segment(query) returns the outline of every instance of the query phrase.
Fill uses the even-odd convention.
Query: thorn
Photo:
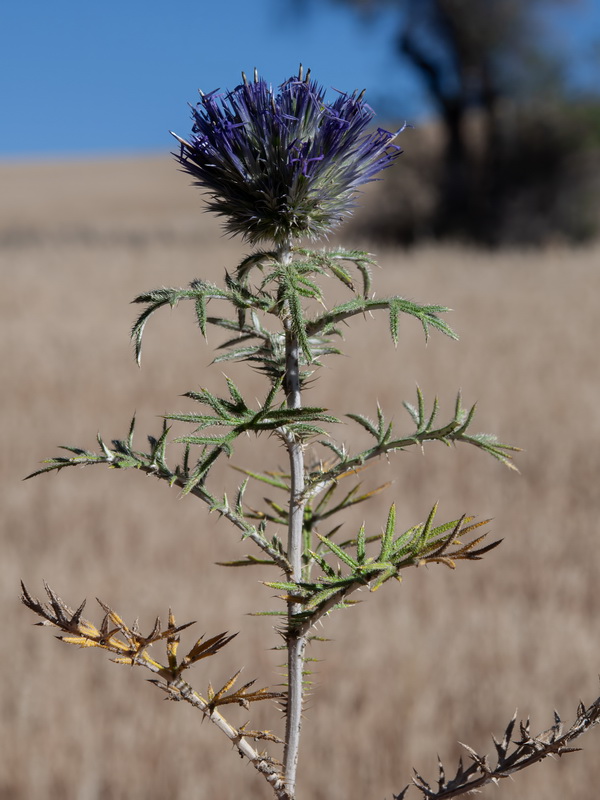
[[[191,149],[191,146],[189,142],[182,138],[172,131],[168,131],[181,145],[190,149]]]

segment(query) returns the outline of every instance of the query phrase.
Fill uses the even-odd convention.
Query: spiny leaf
[[[236,497],[235,506],[236,513],[241,516],[243,516],[243,497],[249,481],[249,478],[246,478],[238,489]]]
[[[279,591],[287,591],[288,593],[292,593],[297,592],[299,596],[303,594],[304,590],[295,582],[273,581],[265,582],[264,581],[264,585],[270,588],[275,589]]]
[[[265,263],[274,262],[277,260],[277,255],[276,251],[255,251],[241,261],[237,268],[236,273],[238,279],[241,283],[245,283],[251,270],[256,267],[262,269]]]
[[[239,408],[243,409],[248,408],[240,392],[233,381],[229,377],[225,376],[226,381],[232,400]]]
[[[151,454],[154,461],[161,466],[165,464],[165,452],[168,434],[170,430],[165,421],[162,434],[153,446]]]
[[[337,488],[337,484],[333,482],[331,484],[323,494],[313,511],[313,518],[323,518],[321,512],[325,509]]]
[[[286,693],[280,692],[273,692],[266,688],[261,689],[254,692],[246,691],[256,682],[252,680],[236,691],[228,695],[226,693],[233,685],[241,670],[223,687],[217,692],[213,694],[210,705],[213,708],[224,705],[235,704],[239,704],[248,710],[250,702],[255,702],[272,699],[280,699],[286,696]]]
[[[398,342],[398,328],[399,308],[397,302],[391,301],[389,305],[389,324],[391,336],[393,341],[396,346]]]
[[[204,294],[203,294],[197,298],[195,302],[195,308],[196,318],[202,335],[206,338],[206,324],[207,320],[206,305],[206,298]]]
[[[380,553],[378,557],[378,561],[387,561],[391,555],[395,530],[395,525],[396,513],[395,504],[392,504],[390,508],[385,530],[382,537]]]
[[[319,553],[318,553],[309,549],[308,554],[320,567],[325,575],[332,578],[336,576],[336,572]]]
[[[356,542],[357,561],[360,566],[364,563],[366,555],[365,545],[366,541],[365,534],[365,527],[364,522],[359,530]]]
[[[185,669],[202,659],[210,657],[214,655],[236,637],[238,633],[229,635],[225,631],[203,642],[203,636],[198,640],[185,657],[180,668]]]
[[[285,618],[287,617],[287,611],[258,611],[254,612],[249,612],[248,615],[251,616],[275,616]]]
[[[346,414],[346,416],[359,424],[364,428],[376,438],[378,438],[378,431],[374,424],[371,420],[364,416],[359,414],[349,413],[351,414]]]
[[[358,565],[357,561],[350,556],[341,548],[329,539],[317,533],[317,536],[323,545],[345,563],[353,569],[355,569]]]
[[[354,486],[341,501],[331,508],[327,510],[318,510],[325,508],[326,503],[320,503],[315,510],[312,516],[314,520],[323,520],[332,516],[342,510],[359,504],[368,500],[382,492],[391,485],[391,481],[382,485],[360,495],[357,494],[361,485],[360,483]],[[332,495],[340,484],[333,483],[323,499],[329,501]]]
[[[330,268],[333,274],[352,291],[354,290],[354,286],[352,278],[348,272],[344,268],[339,265],[336,265],[332,263]]]
[[[430,536],[431,528],[434,519],[437,512],[438,506],[437,501],[432,508],[422,529],[419,536],[419,547],[422,547],[428,540]],[[457,526],[458,530],[464,519],[464,517],[458,521]]]
[[[346,461],[347,455],[344,444],[339,445],[333,442],[326,440],[319,440],[319,444],[331,450],[339,460],[341,464]]]
[[[465,415],[463,412],[464,420],[461,426],[454,432],[456,436],[461,436],[467,429],[470,425],[473,419],[476,409],[476,404],[473,404],[469,410]],[[460,399],[460,392],[458,396]]]
[[[261,566],[265,565],[268,566],[280,566],[270,559],[263,559],[250,555],[246,555],[244,559],[226,562],[219,561],[214,563],[217,565],[227,567],[241,567],[258,565]]]
[[[292,280],[286,282],[285,300],[287,300],[293,332],[297,339],[300,347],[308,363],[312,362],[312,355],[311,351],[301,304],[299,300],[297,286]]]
[[[373,592],[377,591],[386,581],[393,577],[397,577],[397,570],[395,566],[391,566],[381,571],[376,579],[370,587],[370,591]]]
[[[306,611],[310,611],[316,609],[332,597],[339,593],[340,589],[347,585],[349,581],[342,581],[342,587],[336,585],[328,587],[314,593],[308,602],[305,607]]]
[[[133,326],[131,334],[132,338],[134,341],[136,362],[140,365],[141,364],[142,342],[146,323],[152,314],[161,307],[165,305],[171,305],[168,298],[158,302],[153,303],[140,314]]]

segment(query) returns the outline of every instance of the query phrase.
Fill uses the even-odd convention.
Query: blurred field
[[[128,301],[139,292],[161,285],[184,285],[199,275],[217,281],[247,250],[220,235],[218,223],[200,213],[201,199],[168,158],[131,161],[1,165],[0,227],[3,399],[3,428],[1,456],[3,660],[0,798],[10,800],[182,800],[188,798],[269,797],[268,788],[215,730],[184,704],[166,703],[141,671],[116,667],[100,652],[78,652],[57,642],[18,602],[20,578],[40,597],[45,578],[71,606],[88,597],[87,615],[96,620],[95,595],[146,629],[171,606],[180,622],[198,619],[197,632],[241,631],[222,656],[199,664],[191,682],[201,690],[224,680],[239,666],[262,685],[279,683],[281,654],[268,649],[278,643],[267,621],[245,616],[246,611],[273,607],[272,592],[259,584],[266,573],[222,570],[212,562],[253,552],[225,523],[208,516],[202,504],[139,474],[90,469],[20,481],[62,443],[93,447],[98,429],[107,439],[124,436],[136,410],[140,435],[159,431],[158,414],[187,407],[181,393],[201,385],[221,391],[224,381],[193,324],[191,307],[161,314],[148,330],[141,372],[134,363],[127,335],[136,311]],[[600,373],[597,327],[600,291],[600,249],[494,253],[424,247],[408,252],[380,249],[376,291],[450,305],[459,344],[434,334],[426,348],[417,323],[403,320],[398,350],[389,342],[385,319],[360,320],[348,331],[343,358],[326,361],[312,398],[337,413],[375,410],[375,395],[399,427],[410,425],[400,401],[413,398],[416,382],[450,414],[456,390],[479,405],[477,430],[491,430],[522,448],[519,477],[474,449],[435,446],[400,454],[364,474],[365,487],[393,479],[393,487],[346,522],[350,534],[365,516],[370,531],[379,532],[393,498],[405,528],[425,518],[434,501],[440,500],[440,522],[467,512],[494,519],[490,531],[505,542],[481,563],[408,571],[402,585],[388,585],[358,606],[326,619],[323,633],[333,641],[315,646],[314,688],[304,722],[300,796],[317,800],[390,798],[408,782],[413,766],[435,781],[436,753],[452,767],[461,751],[458,740],[490,753],[492,732],[501,734],[516,706],[537,731],[550,726],[554,707],[570,722],[579,699],[590,703],[598,693],[600,454]],[[484,794],[509,800],[593,798],[600,783],[599,732],[583,737],[584,752],[533,768]],[[260,440],[247,446],[234,463],[256,467],[262,452],[273,468],[284,465],[283,452]],[[280,729],[281,715],[266,705],[252,714],[251,725]],[[247,395],[265,395],[260,378],[249,377]],[[224,480],[233,485],[236,474],[225,468]],[[355,245],[352,227],[340,238]],[[238,724],[248,715],[231,712]]]

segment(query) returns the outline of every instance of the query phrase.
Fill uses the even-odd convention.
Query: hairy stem
[[[301,609],[300,605],[288,600],[288,622],[286,640],[288,655],[288,688],[284,761],[286,789],[290,797],[294,797],[301,725],[303,690],[304,653],[306,645],[306,635],[298,633],[294,627],[294,617]],[[304,455],[302,443],[291,433],[286,433],[285,438],[289,456],[291,481],[289,508],[288,543],[287,555],[291,570],[286,577],[295,581],[302,580],[302,554],[304,509],[306,501],[304,495]],[[288,315],[284,320],[286,339],[286,373],[284,383],[288,408],[301,408],[301,399],[299,360],[299,343],[292,326],[291,320]],[[289,263],[291,256],[290,247],[280,249],[279,256],[282,263]]]

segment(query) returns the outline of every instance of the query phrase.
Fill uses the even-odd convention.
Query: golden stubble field
[[[184,285],[197,276],[219,281],[247,249],[221,236],[218,223],[200,213],[201,199],[168,158],[1,166],[0,233],[2,328],[2,654],[0,799],[17,800],[181,800],[189,798],[269,797],[269,789],[220,734],[185,705],[166,702],[141,671],[113,665],[103,653],[63,646],[19,604],[19,578],[40,596],[45,578],[71,606],[88,597],[87,615],[98,621],[96,595],[145,629],[171,606],[180,622],[197,619],[196,633],[241,632],[221,657],[200,663],[191,679],[198,689],[223,681],[237,668],[263,685],[281,682],[276,637],[265,619],[245,616],[246,611],[274,607],[273,593],[259,583],[268,573],[224,570],[212,562],[253,552],[225,522],[209,516],[200,502],[139,474],[87,469],[21,481],[62,443],[94,447],[97,430],[107,439],[124,436],[135,410],[140,435],[159,431],[159,414],[187,408],[182,392],[202,386],[223,391],[221,369],[209,366],[218,337],[202,342],[188,307],[160,314],[148,330],[141,371],[135,365],[127,335],[136,311],[128,302],[139,292],[161,285]],[[417,382],[431,403],[435,393],[449,416],[457,389],[479,408],[477,426],[521,447],[518,476],[475,449],[432,446],[398,455],[363,474],[366,489],[391,479],[394,486],[347,519],[345,530],[351,534],[364,517],[369,531],[378,532],[394,499],[404,528],[424,519],[437,499],[441,521],[466,512],[492,518],[491,535],[505,541],[481,563],[408,571],[403,580],[328,618],[322,632],[332,641],[314,646],[313,690],[306,710],[299,796],[316,800],[390,798],[408,782],[413,766],[435,781],[436,753],[452,767],[464,742],[488,753],[517,706],[538,731],[550,726],[554,707],[570,722],[580,699],[590,703],[598,694],[599,651],[600,377],[597,328],[600,292],[600,249],[488,254],[465,249],[425,247],[409,252],[380,249],[376,291],[452,306],[458,344],[434,334],[426,348],[417,322],[403,320],[399,348],[390,343],[385,319],[356,320],[344,341],[344,358],[326,360],[311,399],[337,412],[374,413],[376,398],[401,430],[410,426],[400,401],[412,400]],[[533,768],[486,793],[509,800],[594,798],[600,781],[600,736],[594,731],[582,740],[584,752]],[[284,453],[266,439],[248,443],[235,460],[236,465],[284,467]],[[280,729],[280,713],[266,704],[251,715],[251,725]],[[233,367],[227,370],[253,396],[265,395],[262,379]],[[218,474],[233,488],[237,474],[226,467]],[[341,430],[351,445],[360,435],[349,425]],[[357,246],[349,226],[339,239]],[[232,711],[233,721],[242,723],[248,713]]]

